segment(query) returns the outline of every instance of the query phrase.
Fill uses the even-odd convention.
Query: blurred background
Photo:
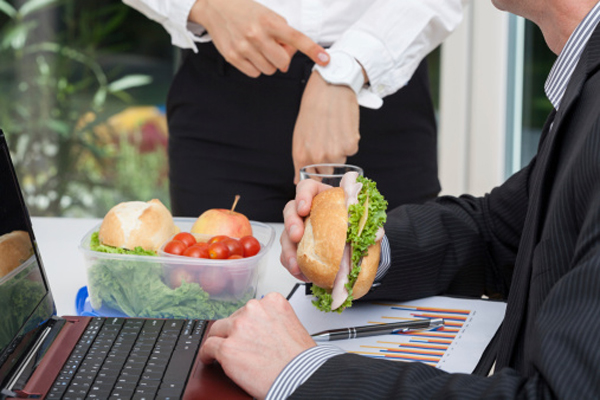
[[[22,0],[14,1],[0,0],[0,127],[6,133],[31,214],[37,216],[101,217],[120,201],[159,199],[168,206],[167,135],[164,102],[179,56],[162,27],[116,0]],[[460,29],[429,57],[432,88],[440,127],[440,176],[444,193],[457,194],[468,192],[479,194],[500,183],[528,162],[535,153],[540,131],[551,106],[544,96],[543,84],[555,57],[547,49],[537,28],[521,19],[498,11],[485,1],[470,5]]]
[[[0,126],[7,135],[28,205],[33,215],[54,216],[102,216],[114,205],[123,200],[160,198],[168,206],[168,189],[166,153],[167,135],[164,101],[175,66],[175,52],[162,28],[118,1],[104,0],[85,1],[67,0],[23,0],[0,3]]]

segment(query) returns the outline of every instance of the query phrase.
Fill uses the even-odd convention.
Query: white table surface
[[[46,273],[49,281],[56,305],[58,315],[76,315],[75,299],[79,289],[87,284],[87,279],[83,256],[78,248],[81,240],[85,234],[102,221],[100,219],[74,218],[33,217],[32,221],[34,232],[39,248]],[[281,248],[279,240],[284,224],[269,224],[276,229],[276,237],[272,247],[266,256],[268,259],[265,267],[260,270],[256,297],[259,298],[268,293],[275,291],[287,296],[297,281],[281,265],[279,260]]]

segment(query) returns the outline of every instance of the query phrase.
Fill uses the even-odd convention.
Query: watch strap
[[[361,65],[353,56],[345,52],[337,50],[329,50],[330,62],[325,66],[321,66],[317,64],[312,68],[317,71],[318,71],[325,81],[332,84],[349,86],[357,95],[364,85],[364,78]]]
[[[377,109],[381,108],[383,104],[383,100],[378,96],[364,87],[360,91],[357,96],[357,100],[359,105],[370,109]]]

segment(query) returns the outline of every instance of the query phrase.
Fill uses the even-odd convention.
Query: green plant
[[[18,9],[4,0],[0,0],[0,12],[4,21],[0,20],[0,124],[8,137],[15,163],[31,213],[35,215],[102,215],[113,202],[123,197],[114,183],[120,179],[114,172],[114,166],[121,162],[119,149],[115,149],[115,135],[102,128],[113,114],[133,102],[130,89],[150,83],[151,77],[144,75],[123,75],[118,67],[106,68],[102,61],[123,50],[123,42],[111,43],[105,39],[117,31],[126,19],[128,8],[120,3],[102,1],[84,2],[73,0],[27,0]],[[163,149],[152,157],[166,161]],[[142,156],[129,152],[130,159]]]

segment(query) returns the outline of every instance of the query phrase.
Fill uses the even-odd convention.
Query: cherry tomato
[[[243,257],[244,251],[242,245],[239,240],[233,238],[229,238],[225,240],[223,240],[223,243],[225,243],[229,249],[230,253],[230,255],[239,255]]]
[[[218,268],[204,268],[199,275],[199,279],[201,287],[205,291],[210,295],[216,295],[222,292],[226,286],[229,280],[227,272],[225,270]]]
[[[191,233],[187,232],[181,232],[174,236],[173,240],[178,240],[182,242],[188,247],[189,247],[197,243],[196,239],[195,238]]]
[[[216,235],[218,236],[214,236],[208,240],[208,244],[210,244],[226,240],[227,239],[229,239],[229,237],[225,235]]]
[[[186,256],[196,258],[209,258],[208,247],[208,245],[202,246],[198,246],[197,244],[189,247],[183,252],[183,255]]]
[[[241,255],[237,254],[234,254],[230,256],[229,255],[228,259],[242,259],[245,258]]]
[[[239,240],[244,250],[244,257],[250,257],[256,255],[260,250],[261,246],[259,241],[254,237],[250,235],[243,237]]]
[[[216,242],[210,244],[208,249],[209,255],[211,259],[227,259],[229,256],[229,249],[225,243],[223,242]]]
[[[198,242],[189,248],[189,249],[194,248],[196,252],[197,250],[199,253],[199,258],[210,258],[209,251],[208,253],[209,246],[207,243],[203,242]]]
[[[167,254],[168,253],[176,255],[180,255],[186,250],[187,246],[182,242],[178,240],[171,240],[165,245],[164,250]]]
[[[175,289],[179,287],[184,281],[189,283],[194,281],[193,274],[185,268],[177,268],[173,269],[169,275],[169,279],[171,288]]]

